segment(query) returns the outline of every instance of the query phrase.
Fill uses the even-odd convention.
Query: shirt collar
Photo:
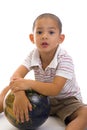
[[[36,48],[33,52],[31,62],[31,67],[35,66],[39,66],[41,62],[40,60],[39,53],[37,49]]]
[[[41,62],[38,50],[36,48],[33,53],[31,63],[31,67],[35,66],[39,66],[40,67],[41,66]],[[56,68],[56,67],[58,64],[58,55],[60,51],[60,47],[58,45],[58,47],[55,54],[53,59],[49,65],[48,64],[47,68]]]
[[[56,68],[58,64],[58,57],[60,50],[60,46],[58,46],[58,47],[55,54],[53,59],[49,65],[47,66],[50,68]]]

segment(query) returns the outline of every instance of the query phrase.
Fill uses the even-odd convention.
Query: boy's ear
[[[29,34],[29,39],[30,39],[33,44],[34,42],[34,38],[33,34]]]
[[[60,34],[59,42],[60,44],[64,41],[65,37],[65,35],[64,34]]]

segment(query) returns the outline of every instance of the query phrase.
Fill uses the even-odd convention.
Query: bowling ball
[[[14,94],[11,93],[11,92],[8,94],[7,95],[4,102],[4,111],[5,115],[10,123],[14,126],[22,130],[29,130],[36,129],[36,128],[41,126],[47,119],[49,115],[50,109],[50,105],[49,98],[46,96],[40,94],[34,91],[33,91],[27,90],[29,91],[25,91],[27,97],[31,103],[32,105],[32,111],[29,111],[29,121],[24,121],[24,123],[21,123],[19,120],[19,122],[17,121],[13,112],[13,107],[14,97],[15,99]]]

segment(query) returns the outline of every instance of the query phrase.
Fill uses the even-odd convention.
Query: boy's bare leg
[[[75,114],[76,118],[68,124],[65,130],[85,130],[87,127],[87,107],[85,106],[81,108],[75,113],[76,115]]]
[[[4,88],[0,94],[0,113],[3,112],[3,103],[5,96],[10,89],[10,86],[6,86],[8,87]]]

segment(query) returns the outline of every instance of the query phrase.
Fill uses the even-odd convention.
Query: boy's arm
[[[28,71],[22,64],[14,73],[10,79],[12,81],[16,79],[17,78],[23,78],[27,73]],[[9,90],[11,89],[11,86],[9,85],[5,87],[0,94],[0,112],[3,112],[3,104],[4,98]],[[18,93],[22,93],[24,95],[25,94],[24,91]],[[16,95],[17,95],[17,94],[16,93]]]
[[[20,78],[22,79],[18,80],[12,81],[10,85],[12,86],[12,91],[15,92],[25,90],[31,89],[36,91],[41,94],[48,96],[54,96],[58,95],[64,86],[67,80],[66,78],[60,76],[56,76],[53,81],[52,83],[47,83],[34,80],[24,79]]]
[[[56,76],[53,81],[52,83],[46,83],[32,80],[27,80],[27,84],[28,84],[30,89],[34,90],[44,95],[49,96],[57,96],[63,88],[67,80],[66,78],[60,76]]]
[[[17,78],[24,78],[25,76],[28,72],[28,70],[25,66],[21,65],[18,67],[18,68],[13,74],[10,79],[11,81],[16,79]]]
[[[36,91],[44,95],[49,96],[57,96],[63,88],[67,80],[66,78],[60,76],[56,76],[53,81],[52,83],[46,83],[37,81],[33,81],[33,83],[31,79],[29,82],[29,83],[31,86],[30,87],[31,89]]]
[[[17,120],[17,121],[21,120],[19,121],[24,122],[24,115],[25,117],[27,122],[29,120],[28,111],[29,109],[31,112],[32,108],[32,107],[29,101],[26,96],[24,91],[20,91],[15,93],[14,92],[15,98],[13,108],[13,110]],[[25,66],[21,65],[22,66],[19,66],[17,70],[13,73],[12,77],[10,78],[11,82],[21,78],[24,78],[25,76],[28,72],[28,70]]]

